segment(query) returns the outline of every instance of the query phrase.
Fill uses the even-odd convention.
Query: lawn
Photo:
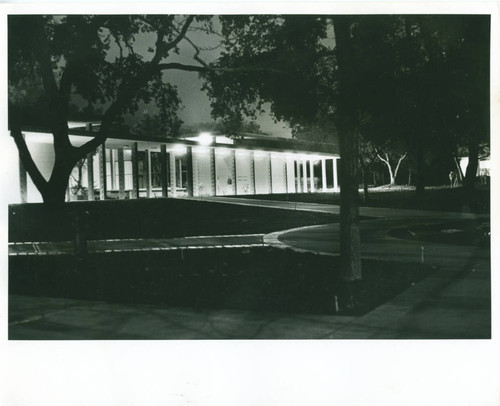
[[[174,199],[140,199],[138,200],[115,200],[88,202],[72,202],[53,207],[46,207],[42,204],[22,204],[9,206],[9,241],[60,241],[73,240],[77,225],[75,219],[79,216],[83,219],[80,228],[84,229],[88,239],[133,238],[169,238],[200,235],[205,235],[265,233],[296,227],[337,222],[338,215],[323,213],[317,213],[225,204],[212,202]]]
[[[391,187],[384,187],[370,188],[368,201],[364,201],[362,192],[360,190],[360,203],[362,206],[395,208],[459,212],[469,211],[464,192],[462,188],[436,187],[426,188],[422,202],[418,202],[415,196],[415,191],[414,187],[396,186]],[[270,200],[291,201],[326,204],[340,204],[340,193],[328,192],[330,193],[309,193],[287,194],[259,195],[247,196],[251,198]],[[477,188],[477,208],[476,212],[486,214],[490,212],[490,193],[489,188],[483,187]]]

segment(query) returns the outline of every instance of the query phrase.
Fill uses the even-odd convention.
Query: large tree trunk
[[[340,161],[341,169],[340,196],[340,274],[342,279],[347,282],[351,282],[362,278],[360,244],[359,211],[359,202],[358,183],[359,173],[357,156],[357,138],[354,134],[347,131],[339,132],[339,140],[340,154],[342,158]]]
[[[348,69],[352,53],[350,31],[352,16],[339,16],[334,18],[334,25],[337,55],[339,80],[338,90],[339,96],[337,114],[337,125],[339,137],[340,163],[341,167],[340,198],[340,278],[346,282],[353,282],[362,278],[360,244],[359,211],[358,185],[359,179],[359,142],[356,132],[356,108],[352,95],[353,78]]]
[[[46,187],[43,191],[42,195],[44,202],[48,204],[61,203],[65,201],[66,193],[68,186],[69,178],[71,174],[73,167],[70,162],[66,161],[61,161],[56,159],[52,173]]]

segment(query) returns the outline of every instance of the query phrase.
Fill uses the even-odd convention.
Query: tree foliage
[[[474,108],[466,106],[465,99],[477,101],[476,113],[467,115],[472,125],[487,111],[487,99],[482,92],[488,87],[478,79],[486,72],[488,57],[484,44],[475,67],[472,63],[470,44],[488,43],[485,34],[488,30],[487,17],[454,16],[225,16],[221,18],[225,49],[216,65],[219,69],[206,72],[206,88],[211,99],[214,117],[228,120],[258,113],[264,103],[270,103],[275,118],[287,121],[294,129],[294,135],[333,141],[338,136],[341,159],[341,262],[346,280],[360,278],[358,209],[359,166],[367,164],[359,154],[360,149],[398,153],[398,163],[407,153],[417,181],[417,192],[422,193],[426,180],[426,168],[431,161],[438,159],[462,142],[456,135],[457,129],[455,116]],[[461,82],[472,75],[475,79],[470,86]],[[470,24],[476,27],[475,38],[467,28]],[[471,88],[477,85],[482,87],[477,93]],[[468,131],[465,139],[475,139]]]
[[[170,120],[170,127],[177,127],[176,112],[179,102],[175,88],[165,81],[164,72],[173,69],[197,72],[204,69],[197,46],[192,65],[170,62],[169,58],[179,52],[179,43],[187,38],[189,30],[196,26],[211,27],[211,17],[202,16],[80,15],[61,16],[11,15],[8,21],[9,61],[9,124],[23,163],[45,201],[63,201],[70,173],[75,164],[105,141],[113,125],[120,121],[124,114],[136,114],[140,102],[156,102],[159,107],[159,119],[165,124]],[[55,161],[51,177],[47,181],[41,174],[35,164],[21,134],[21,127],[26,125],[29,118],[26,113],[27,98],[35,106],[42,124],[52,132],[54,141]],[[94,138],[80,147],[73,147],[69,140],[67,123],[75,100],[83,101],[89,106],[100,105],[103,109],[99,130]]]

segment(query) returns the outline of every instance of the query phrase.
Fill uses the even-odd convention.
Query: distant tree
[[[338,136],[335,124],[330,118],[324,117],[318,117],[313,124],[297,124],[292,127],[292,137],[301,140],[325,143],[329,143],[338,144]]]
[[[241,117],[229,116],[231,117],[224,117],[221,122],[218,123],[218,127],[220,131],[230,137],[235,138],[244,138],[245,134],[254,134],[269,135],[262,131],[259,124],[252,120],[247,120]]]
[[[359,156],[361,172],[362,173],[363,189],[364,193],[363,194],[365,203],[369,201],[369,196],[370,172],[374,174],[373,184],[375,185],[375,171],[377,159],[377,150],[373,144],[369,141],[362,139],[360,143]]]
[[[469,206],[473,211],[476,205],[475,198],[476,175],[480,157],[484,148],[489,149],[490,120],[489,89],[490,66],[489,62],[490,44],[490,16],[471,16],[462,21],[458,37],[449,53],[448,58],[449,63],[452,68],[449,81],[453,96],[450,105],[451,126],[447,129],[456,137],[455,141],[459,146],[467,149],[468,161],[467,169],[463,180]]]
[[[383,150],[384,149],[379,149],[376,154],[378,159],[379,159],[386,165],[389,175],[390,182],[389,183],[391,186],[396,184],[396,178],[398,174],[401,163],[406,157],[407,153],[398,154],[395,158],[392,155],[387,149]]]
[[[187,38],[188,32],[196,25],[211,29],[211,16],[181,16],[73,15],[67,16],[9,15],[8,21],[9,111],[9,126],[23,164],[46,203],[63,202],[68,181],[74,166],[106,140],[112,127],[127,113],[136,113],[139,101],[160,101],[160,114],[171,113],[177,102],[176,90],[164,81],[163,72],[174,69],[197,72],[205,69],[200,62],[199,49],[189,40],[195,50],[192,65],[169,61],[169,57],[178,52],[179,43]],[[53,135],[55,158],[52,174],[48,180],[43,177],[32,158],[22,135],[22,128],[26,121],[21,94],[30,87],[38,92],[38,109],[44,112],[44,122]],[[70,143],[67,126],[72,100],[77,96],[90,104],[97,103],[104,107],[99,129],[94,138],[78,148]],[[144,42],[149,43],[149,47],[144,48]]]
[[[199,123],[183,127],[183,130],[188,132],[211,131],[217,132],[232,137],[243,137],[247,134],[270,135],[268,132],[263,131],[258,123],[252,120],[247,120],[243,119],[236,119],[225,121],[220,120],[211,122]]]
[[[182,120],[179,119],[176,114],[169,115],[163,118],[161,114],[154,114],[144,113],[141,118],[140,121],[133,125],[130,130],[131,134],[137,137],[154,136],[169,137],[174,138],[178,136],[180,128],[182,124]]]

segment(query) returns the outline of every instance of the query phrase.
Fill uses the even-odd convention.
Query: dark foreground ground
[[[9,257],[9,293],[14,294],[57,297],[125,303],[149,304],[219,309],[233,309],[291,313],[355,315],[361,315],[386,302],[402,291],[412,286],[428,274],[430,268],[415,264],[401,264],[385,261],[366,260],[363,264],[365,271],[363,280],[353,286],[346,286],[337,278],[338,258],[266,247],[266,248],[195,250],[141,253],[129,252],[90,255],[83,263],[68,255],[33,257],[23,256]],[[348,307],[350,294],[356,299],[355,309]]]
[[[29,298],[35,303],[49,299],[76,300],[81,303],[107,303],[119,306],[158,306],[163,309],[179,308],[202,312],[212,309],[242,311],[323,317],[337,316],[367,318],[403,292],[417,292],[416,286],[424,286],[426,281],[436,281],[436,276],[448,274],[422,265],[386,261],[382,258],[363,261],[364,280],[353,285],[343,284],[338,277],[338,258],[262,247],[241,249],[183,250],[165,252],[92,254],[78,261],[73,255],[9,257],[9,326],[9,339],[44,338],[32,332],[23,336],[32,319],[28,316]],[[197,235],[264,233],[304,226],[337,222],[337,216],[330,214],[181,200],[158,199],[133,201],[77,202],[47,209],[40,205],[11,205],[9,212],[9,234],[11,241],[72,240],[76,228],[83,227],[88,238],[177,237]],[[421,227],[394,231],[394,237],[431,241],[438,232],[440,242],[466,245],[484,242],[484,231],[475,222],[451,223],[446,224],[445,242],[440,229]],[[332,195],[302,195],[313,201],[323,201]],[[451,332],[451,328],[437,337],[469,337]],[[384,336],[383,332],[366,331],[358,337]],[[470,338],[488,337],[488,330],[484,328],[480,335],[470,331]],[[349,330],[337,338],[354,338],[358,332]],[[480,297],[481,308],[489,309],[487,297]],[[483,285],[487,287],[489,267],[485,266]],[[83,214],[84,221],[74,221],[75,217]],[[490,318],[482,310],[481,320]],[[71,333],[67,337],[78,338],[78,334]],[[115,337],[106,333],[102,338]],[[301,194],[293,197],[301,200]],[[410,326],[403,329],[411,332]],[[402,309],[397,303],[395,309]]]

